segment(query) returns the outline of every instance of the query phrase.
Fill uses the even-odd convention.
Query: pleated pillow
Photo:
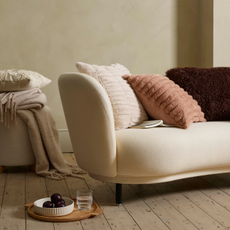
[[[0,70],[0,92],[18,91],[27,90],[34,88],[41,88],[47,85],[51,82],[51,80],[36,72],[28,70],[14,69],[7,69],[5,70]]]
[[[104,88],[108,95],[111,102],[114,116],[115,126],[115,130],[124,129],[140,123],[144,121],[144,120],[148,120],[148,117],[140,102],[136,96],[133,90],[126,80],[121,77],[126,74],[130,74],[129,70],[122,65],[118,64],[113,64],[110,66],[104,66],[92,65],[80,62],[77,62],[76,65],[77,68],[80,73],[88,74],[97,80]]]
[[[152,75],[142,74],[144,75],[125,75],[123,78],[127,80],[131,85],[142,104],[149,116],[153,119],[162,120],[166,124],[176,126],[182,128],[188,128],[191,123],[196,122],[202,122],[206,121],[200,107],[196,101],[185,91],[173,82],[166,77],[161,75],[156,74]]]

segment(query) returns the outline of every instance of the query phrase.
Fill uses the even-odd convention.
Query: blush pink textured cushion
[[[114,118],[115,124],[115,128],[116,130],[128,128],[129,127],[140,123],[145,120],[148,120],[148,117],[143,107],[138,99],[135,94],[133,90],[126,80],[121,77],[126,74],[130,74],[129,70],[122,65],[118,64],[114,64],[110,66],[104,66],[92,65],[80,62],[77,62],[76,65],[77,68],[80,73],[84,73],[89,75],[96,79],[104,88],[108,95],[110,99],[113,111]]]
[[[125,75],[124,78],[130,83],[142,104],[145,109],[150,116],[154,119],[161,119],[165,124],[177,126],[183,128],[188,128],[190,124],[194,122],[205,121],[204,114],[201,109],[197,102],[185,91],[173,82],[166,77],[161,75],[156,74],[152,75],[142,74],[144,75]]]

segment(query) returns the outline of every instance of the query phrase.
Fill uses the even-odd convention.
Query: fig
[[[63,204],[65,204],[65,201],[62,199],[60,202]]]
[[[54,193],[53,195],[52,193],[51,200],[53,203],[56,203],[62,200],[62,196],[58,193]]]
[[[54,206],[54,205],[51,201],[47,201],[43,203],[43,207],[48,208],[53,208]]]
[[[55,208],[63,207],[67,206],[64,204],[60,201],[61,202],[58,202],[54,204],[55,206]]]

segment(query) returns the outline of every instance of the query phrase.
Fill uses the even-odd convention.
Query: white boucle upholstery
[[[86,171],[98,174],[114,177],[117,173],[116,149],[115,134],[114,129],[115,129],[112,109],[110,101],[103,87],[93,78],[85,74],[70,73],[62,75],[59,79],[59,88],[68,127],[73,148],[79,166]]]
[[[230,143],[229,139],[230,135],[230,122],[205,122],[201,123],[194,123],[186,130],[173,127],[158,127],[146,130],[142,129],[131,129],[121,130],[116,132],[117,153],[118,170],[117,174],[120,176],[126,176],[145,177],[154,175],[157,176],[164,176],[192,171],[206,170],[211,169],[229,167],[230,169]]]

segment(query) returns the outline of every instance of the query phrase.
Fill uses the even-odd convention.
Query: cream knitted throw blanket
[[[46,96],[42,93],[40,89],[34,87],[34,89],[22,91],[4,93],[0,93],[0,116],[1,122],[5,122],[5,123],[10,129],[10,122],[16,122],[16,114],[18,114],[24,121],[27,125],[30,139],[34,152],[36,160],[36,173],[39,175],[58,180],[70,176],[78,177],[82,178],[82,174],[87,172],[82,170],[75,164],[71,164],[67,163],[63,157],[59,141],[58,130],[57,132],[56,124],[52,116],[51,111],[47,105],[46,107]]]

